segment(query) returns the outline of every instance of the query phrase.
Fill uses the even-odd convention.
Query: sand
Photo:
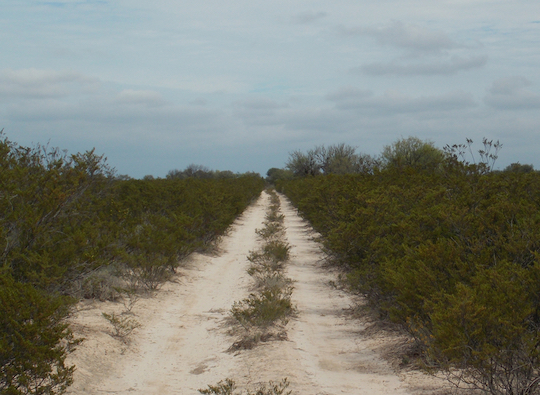
[[[228,378],[235,380],[240,388],[270,381],[277,382],[286,377],[294,394],[442,394],[448,392],[448,383],[415,370],[399,368],[399,354],[391,351],[401,347],[409,340],[402,334],[373,329],[368,320],[351,314],[351,307],[363,302],[335,286],[338,273],[327,267],[320,246],[314,239],[316,235],[306,222],[298,216],[293,206],[281,195],[282,211],[285,216],[286,237],[292,247],[286,275],[295,281],[292,299],[299,313],[287,324],[287,340],[265,342],[250,350],[227,351],[236,339],[231,335],[230,312],[231,305],[249,296],[253,281],[246,271],[249,265],[247,254],[262,245],[254,230],[262,228],[265,214],[269,204],[269,196],[265,193],[234,222],[212,255],[193,254],[179,271],[174,281],[166,283],[158,292],[139,299],[128,315],[123,303],[82,301],[71,320],[74,333],[86,339],[67,360],[77,367],[69,394],[199,394],[198,390]],[[101,316],[103,312],[121,314],[124,310],[124,316],[136,320],[141,326],[124,339],[113,336],[112,325]]]

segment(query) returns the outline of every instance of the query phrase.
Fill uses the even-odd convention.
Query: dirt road
[[[177,282],[167,283],[155,296],[140,300],[133,309],[134,317],[142,326],[131,334],[127,344],[111,336],[111,325],[103,319],[102,312],[121,312],[125,307],[119,303],[93,303],[81,306],[73,324],[74,331],[87,339],[69,359],[77,366],[74,383],[68,394],[198,394],[197,390],[227,378],[234,379],[240,387],[287,377],[295,394],[410,394],[431,393],[442,384],[417,373],[397,375],[376,351],[384,340],[365,337],[362,333],[364,323],[348,316],[345,312],[353,303],[350,296],[332,286],[335,277],[320,266],[323,257],[318,245],[311,237],[311,230],[286,200],[282,198],[282,211],[285,215],[286,237],[293,247],[286,275],[295,281],[293,299],[299,315],[288,324],[288,340],[263,343],[251,350],[227,352],[234,339],[229,332],[230,327],[227,323],[231,305],[249,295],[252,280],[246,271],[248,266],[247,255],[261,244],[254,230],[261,227],[270,200],[266,193],[254,204],[233,224],[228,235],[224,237],[215,256],[195,255],[181,272]]]

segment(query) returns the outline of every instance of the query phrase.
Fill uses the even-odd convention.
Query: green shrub
[[[282,239],[285,234],[285,230],[282,224],[275,222],[265,222],[265,226],[261,229],[257,229],[256,232],[263,240],[267,241],[273,239]]]
[[[263,383],[258,387],[252,391],[248,389],[245,393],[245,395],[288,395],[292,394],[292,391],[286,391],[290,384],[286,378],[279,383],[275,383],[271,381],[267,384]],[[208,389],[201,389],[197,390],[202,394],[213,395],[240,395],[245,392],[235,392],[236,388],[236,383],[231,379],[228,378],[223,381],[221,381],[216,385],[208,385]]]
[[[131,317],[118,315],[114,313],[110,314],[106,313],[102,313],[102,316],[113,326],[114,330],[113,335],[119,338],[125,342],[127,338],[133,331],[141,326],[139,322]]]
[[[35,289],[30,285],[24,285],[16,282],[8,275],[0,275],[0,393],[8,395],[47,394],[62,394],[71,383],[74,367],[65,366],[65,359],[69,350],[72,350],[76,343],[73,339],[67,325],[64,320],[68,307],[65,299],[51,296]]]
[[[263,179],[253,174],[208,180],[145,179],[139,180],[116,178],[101,156],[92,151],[70,155],[63,151],[41,146],[33,148],[20,146],[10,141],[0,132],[0,266],[2,281],[11,281],[1,292],[6,301],[0,319],[6,329],[2,333],[2,349],[0,393],[16,394],[20,392],[50,394],[62,392],[71,379],[72,369],[62,366],[66,350],[57,345],[63,340],[69,346],[69,332],[60,322],[67,313],[57,294],[104,299],[116,299],[121,289],[155,289],[173,273],[187,254],[209,247],[260,193],[264,187]],[[32,306],[19,307],[27,293]]]
[[[109,300],[113,301],[119,298],[120,294],[118,290],[124,285],[123,279],[119,275],[119,269],[112,265],[99,268],[85,275],[81,276],[82,278],[73,281],[72,285],[67,292],[72,296],[78,299],[84,298],[87,299],[97,299],[101,301]]]
[[[231,310],[232,315],[237,321],[241,325],[245,328],[255,327],[266,328],[278,322],[282,324],[286,324],[289,318],[294,312],[294,308],[291,301],[291,296],[293,288],[291,285],[284,288],[276,288],[264,289],[260,292],[256,294],[252,294],[247,298],[239,302],[235,302]]]
[[[280,183],[280,187],[323,237],[324,246],[349,273],[350,284],[354,291],[364,294],[381,315],[401,325],[414,336],[429,366],[452,373],[462,372],[457,381],[466,382],[491,394],[535,392],[540,364],[540,297],[539,281],[540,231],[540,176],[536,173],[488,172],[486,166],[463,165],[449,161],[435,171],[417,170],[410,167],[392,168],[372,174],[341,176],[323,176]]]

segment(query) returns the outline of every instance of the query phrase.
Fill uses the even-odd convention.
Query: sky
[[[503,144],[495,168],[503,168],[512,163],[532,164],[540,170],[540,2],[536,0],[335,0],[331,1],[305,0],[194,0],[1,0],[0,17],[0,126],[9,139],[22,145],[47,144],[76,153],[95,148],[119,174],[140,178],[146,175],[163,177],[171,170],[198,164],[212,169],[264,173],[271,167],[284,167],[291,151],[342,143],[357,147],[358,152],[376,156],[398,139],[415,136],[441,147],[473,140],[473,150],[482,149],[483,137]]]

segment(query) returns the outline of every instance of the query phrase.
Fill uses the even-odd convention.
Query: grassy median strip
[[[251,251],[247,258],[251,263],[248,272],[255,280],[253,292],[246,298],[233,304],[231,314],[240,333],[238,340],[231,347],[231,351],[254,348],[259,342],[274,340],[283,340],[287,338],[285,327],[291,316],[296,312],[291,300],[293,289],[293,281],[285,276],[284,272],[286,263],[289,259],[291,246],[287,242],[285,238],[284,217],[280,210],[280,200],[274,190],[269,191],[271,203],[265,218],[264,228],[255,230],[263,241],[262,247],[256,251]]]

